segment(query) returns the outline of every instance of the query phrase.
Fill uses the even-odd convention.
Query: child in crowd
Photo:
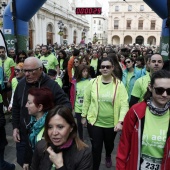
[[[86,88],[88,84],[90,79],[89,78],[90,73],[89,66],[81,64],[81,65],[78,66],[76,78],[72,80],[72,84],[70,92],[70,99],[72,106],[73,110],[74,108],[76,119],[77,119],[78,131],[80,139],[84,140],[83,139],[83,127],[81,121],[82,105],[83,105],[84,91]]]
[[[49,77],[53,80],[57,82],[62,89],[63,84],[61,79],[58,75],[57,77],[57,71],[53,69],[49,69],[48,72]]]

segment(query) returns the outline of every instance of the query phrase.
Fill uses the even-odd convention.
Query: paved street
[[[11,163],[15,163],[17,166],[16,165],[16,170],[22,170],[22,168],[20,168],[20,167],[16,162],[16,153],[15,144],[12,137],[12,126],[10,122],[9,121],[9,115],[6,115],[7,122],[6,127],[7,139],[9,143],[7,147],[6,146],[5,156],[5,160]],[[115,159],[118,142],[118,139],[120,135],[118,133],[115,141],[115,148],[112,154],[112,159],[113,165],[110,169],[109,167],[110,170],[115,170]],[[105,167],[105,152],[103,148],[102,159],[100,169],[101,170],[107,170],[109,169]],[[85,142],[90,145],[90,142],[88,136],[87,130],[88,129],[84,128],[85,132]]]

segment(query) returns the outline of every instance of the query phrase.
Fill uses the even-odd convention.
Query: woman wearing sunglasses
[[[135,62],[133,58],[129,58],[129,57],[125,59],[125,62],[126,68],[123,72],[122,82],[123,82],[126,88],[128,95],[128,101],[130,101],[130,98],[131,94],[135,81],[143,75],[143,72],[141,70],[137,70],[135,66]]]
[[[13,78],[11,83],[12,87],[12,95],[10,103],[8,109],[9,113],[11,111],[13,102],[14,93],[18,83],[24,76],[23,67],[23,63],[18,63],[15,68],[14,70],[15,74],[15,77]]]
[[[125,88],[122,82],[112,75],[114,67],[112,59],[106,57],[102,60],[100,68],[101,75],[96,78],[91,80],[84,93],[84,99],[82,111],[82,123],[85,124],[87,118],[87,126],[92,145],[93,161],[93,170],[99,170],[101,159],[101,155],[103,146],[103,142],[105,145],[106,155],[105,164],[107,168],[111,167],[112,165],[111,153],[112,153],[114,146],[114,141],[117,131],[120,131],[122,128],[122,124],[125,115],[128,110],[128,96]]]
[[[144,101],[132,106],[126,115],[123,125],[123,129],[119,144],[116,160],[117,160],[116,166],[116,170],[146,170],[150,169],[155,170],[169,170],[170,166],[170,154],[169,156],[170,150],[170,72],[165,70],[161,70],[156,72],[152,74],[151,80],[146,93],[144,97]]]

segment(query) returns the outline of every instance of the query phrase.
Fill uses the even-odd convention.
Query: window
[[[155,30],[156,22],[155,20],[151,20],[150,30],[151,28],[151,30]]]
[[[140,5],[140,11],[144,11],[144,5]]]
[[[132,11],[132,5],[129,5],[128,7],[128,11]]]
[[[101,20],[99,20],[99,25],[101,25]]]
[[[141,30],[143,29],[143,20],[139,20],[138,25],[138,29]]]
[[[114,29],[118,29],[119,25],[119,20],[114,20]]]
[[[94,24],[96,24],[96,20],[94,20]]]
[[[119,6],[115,6],[115,11],[119,11]]]
[[[131,29],[131,20],[127,20],[126,29]]]

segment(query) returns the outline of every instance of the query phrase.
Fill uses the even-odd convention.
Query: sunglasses
[[[21,72],[23,70],[21,69],[14,69],[14,72]]]
[[[132,61],[129,60],[124,62],[126,63],[124,64],[127,64],[128,62],[128,64]]]
[[[162,95],[166,90],[167,95],[170,95],[170,88],[164,89],[166,88],[160,87],[152,87],[155,89],[155,93],[158,95]]]
[[[106,69],[104,68],[108,69],[111,69],[113,67],[109,65],[101,65],[101,69]]]
[[[74,61],[74,63],[78,63],[78,61]]]

